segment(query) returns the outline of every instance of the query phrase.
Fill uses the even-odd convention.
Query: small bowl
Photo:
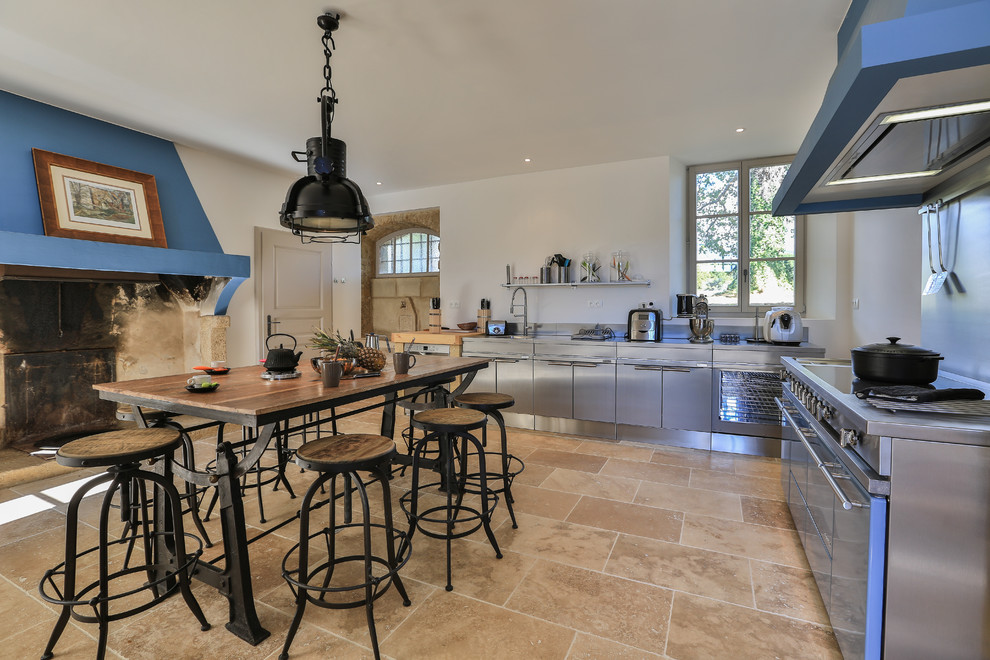
[[[477,327],[477,322],[467,322],[463,323],[458,323],[456,326],[462,330],[470,331],[473,330]]]
[[[212,392],[218,389],[220,383],[216,382],[213,382],[208,385],[199,387],[192,385],[187,385],[186,390],[193,393],[205,393]]]

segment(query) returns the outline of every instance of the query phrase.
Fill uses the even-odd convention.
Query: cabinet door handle
[[[549,361],[546,363],[550,366],[565,366],[567,367],[574,366],[573,363],[569,362],[555,361]]]
[[[665,367],[659,366],[639,365],[635,365],[633,370],[644,371],[663,371]]]
[[[662,367],[662,371],[666,371],[684,373],[691,373],[691,368],[673,367]]]
[[[517,363],[520,361],[516,359],[499,358],[497,358],[491,361],[498,363]]]
[[[850,500],[844,493],[839,486],[835,478],[828,469],[804,434],[801,431],[788,411],[779,399],[775,399],[776,404],[814,461],[835,494],[840,499],[843,509],[850,510],[854,507],[863,508],[864,504]]]
[[[598,363],[576,362],[572,362],[572,366],[576,367],[595,368],[604,363]]]

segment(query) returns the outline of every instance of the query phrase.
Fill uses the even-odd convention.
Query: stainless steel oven
[[[841,650],[845,659],[880,660],[883,640],[884,587],[887,535],[888,499],[885,494],[873,494],[869,489],[882,490],[890,485],[857,455],[840,447],[839,434],[821,419],[827,417],[819,399],[809,391],[801,397],[785,387],[776,402],[783,421],[782,448],[782,481],[790,510]]]
[[[713,401],[717,404],[712,407],[712,431],[718,433],[779,438],[781,433],[781,416],[774,400],[781,395],[781,376],[784,369],[778,365],[769,365],[730,363],[715,363],[713,374]]]

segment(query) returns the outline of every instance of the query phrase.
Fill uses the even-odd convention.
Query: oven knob
[[[823,402],[820,419],[824,421],[832,418],[835,414],[835,410],[828,404]]]
[[[853,429],[846,429],[844,428],[840,430],[840,446],[844,447],[848,447],[859,443],[860,439],[860,434]]]

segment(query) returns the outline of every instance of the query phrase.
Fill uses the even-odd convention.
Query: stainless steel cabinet
[[[616,419],[616,369],[613,361],[574,361],[573,366],[573,418],[581,420],[614,423]]]
[[[496,391],[513,396],[516,404],[509,410],[516,414],[532,414],[534,409],[533,360],[526,358],[499,358],[495,360],[496,374]]]
[[[467,391],[472,392],[492,392],[496,391],[496,367],[495,358],[490,359],[488,368],[477,371]]]
[[[661,406],[663,367],[658,364],[620,362],[616,367],[616,384],[615,407],[616,423],[656,428],[661,427]]]
[[[662,403],[661,419],[664,428],[707,432],[712,430],[711,414],[712,388],[712,369],[708,367],[665,366],[663,368]]]
[[[534,385],[534,414],[550,417],[573,418],[573,381],[572,366],[570,361],[557,360],[535,360],[533,373]]]
[[[540,416],[615,423],[616,375],[614,361],[564,360],[534,360],[534,413]]]

